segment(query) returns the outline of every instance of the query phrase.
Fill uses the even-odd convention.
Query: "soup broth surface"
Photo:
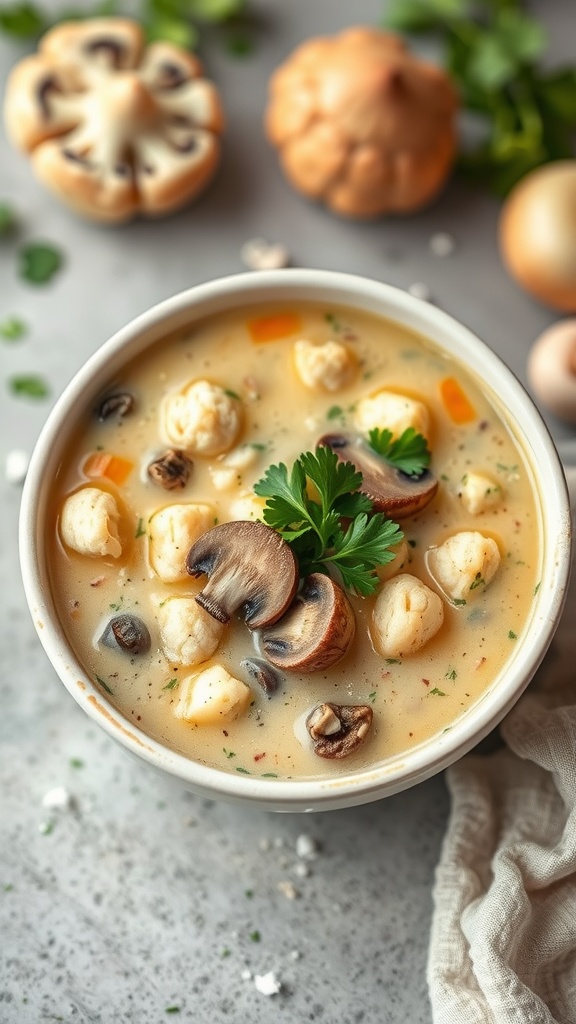
[[[129,392],[136,400],[131,414],[101,421],[87,407],[56,479],[49,522],[52,589],[65,631],[85,670],[131,724],[187,757],[221,769],[258,776],[301,779],[353,771],[393,759],[445,729],[480,699],[504,670],[528,626],[541,564],[540,519],[530,467],[503,411],[470,374],[420,336],[395,323],[351,309],[288,305],[244,309],[212,317],[164,340],[129,364],[108,390]],[[253,703],[239,718],[216,725],[193,725],[174,716],[182,679],[201,669],[171,662],[164,653],[157,622],[159,605],[173,595],[199,593],[207,579],[162,583],[149,564],[149,517],[170,503],[205,502],[214,507],[217,523],[259,515],[252,489],[270,464],[291,464],[326,432],[353,430],[357,403],[382,387],[423,401],[430,413],[431,470],[440,482],[436,497],[422,512],[399,523],[408,542],[407,553],[389,571],[411,572],[444,599],[444,622],[438,633],[411,657],[385,658],[374,648],[371,622],[375,598],[350,597],[356,617],[356,637],[344,658],[328,670],[311,673],[284,672],[280,689],[269,699],[238,667],[244,658],[257,656],[257,637],[236,616],[224,630],[220,645],[211,659],[253,687]],[[232,487],[218,489],[213,472],[224,464],[227,456],[195,457],[190,479],[182,490],[166,491],[148,479],[147,465],[167,447],[158,432],[162,398],[187,382],[202,378],[219,384],[241,399],[243,427],[234,449],[249,447],[249,464],[237,470]],[[83,556],[61,543],[60,514],[66,497],[85,485],[101,487],[114,495],[122,512],[123,551],[120,558]],[[428,570],[427,552],[460,530],[478,531],[496,541],[502,558],[494,579],[458,604],[447,600]],[[326,760],[315,755],[305,727],[305,716],[318,702],[370,705],[374,714],[372,729],[358,750],[343,760]],[[354,354],[358,368],[352,381],[333,393],[306,388],[294,367],[294,344],[301,337],[319,345],[331,339],[341,342]],[[151,651],[135,657],[101,642],[107,621],[120,612],[133,612],[145,622],[151,635]],[[459,497],[463,479],[471,472],[487,473],[501,488],[501,501],[478,514],[469,513]],[[91,455],[102,450],[134,463],[123,485],[87,478],[85,468]],[[274,340],[254,343],[248,326],[253,320],[284,313],[298,317],[298,329]],[[475,413],[469,422],[455,423],[441,396],[441,381],[456,378]]]

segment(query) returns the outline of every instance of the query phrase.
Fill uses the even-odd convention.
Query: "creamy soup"
[[[354,310],[290,305],[240,310],[211,318],[166,339],[129,364],[83,419],[56,479],[50,521],[52,586],[64,629],[86,671],[130,723],[187,757],[221,769],[263,777],[306,778],[353,771],[394,758],[449,727],[480,699],[505,668],[528,625],[541,565],[540,519],[529,465],[497,400],[460,365],[402,326]],[[226,522],[262,519],[265,500],[252,490],[269,466],[292,463],[326,434],[365,444],[374,425],[398,438],[409,428],[427,438],[432,463],[422,478],[439,485],[422,509],[397,520],[405,538],[394,546],[395,558],[380,570],[376,593],[364,597],[348,592],[356,629],[339,661],[313,670],[277,667],[270,675],[277,687],[270,695],[262,684],[262,637],[235,612],[226,626],[202,610],[204,622],[191,626],[190,607],[209,582],[205,573],[194,578],[186,571],[191,507],[194,540]],[[318,756],[308,717],[317,708],[370,708],[357,746],[346,757]],[[204,699],[232,677],[222,702]],[[340,721],[337,716],[326,737],[328,747]],[[188,429],[197,430],[190,446]]]

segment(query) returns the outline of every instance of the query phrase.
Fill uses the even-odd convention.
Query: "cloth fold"
[[[576,701],[574,613],[574,595],[570,595],[558,635],[533,691],[524,696],[503,722],[500,732],[507,746],[488,756],[470,755],[446,771],[452,802],[450,819],[435,879],[433,919],[428,962],[428,979],[434,1024],[576,1024]]]

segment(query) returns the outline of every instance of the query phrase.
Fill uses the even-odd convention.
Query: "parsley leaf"
[[[60,268],[63,261],[61,253],[51,245],[40,243],[29,243],[21,248],[19,253],[20,261],[20,276],[31,284],[43,284],[49,281]]]
[[[369,432],[369,443],[373,450],[390,464],[410,476],[415,477],[421,476],[429,465],[431,460],[431,456],[426,439],[413,428],[409,427],[394,441],[392,432],[386,429],[382,430],[375,428]]]
[[[391,561],[396,555],[389,549],[400,542],[403,535],[396,523],[386,519],[382,513],[373,514],[371,500],[357,490],[362,485],[362,475],[352,463],[343,463],[328,447],[321,447],[315,453],[309,452],[301,454],[290,470],[283,464],[270,466],[254,487],[255,494],[268,499],[262,514],[264,521],[279,532],[290,545],[299,561],[301,574],[306,575],[312,572],[327,572],[330,565],[337,568],[345,586],[364,596],[374,592],[378,584],[374,569]],[[345,529],[342,525],[342,519],[352,520]]]

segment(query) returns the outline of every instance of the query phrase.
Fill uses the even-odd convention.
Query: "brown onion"
[[[530,173],[513,189],[504,206],[500,221],[500,246],[503,259],[509,271],[522,287],[548,306],[570,312],[576,312],[576,160],[564,160],[549,164]]]

